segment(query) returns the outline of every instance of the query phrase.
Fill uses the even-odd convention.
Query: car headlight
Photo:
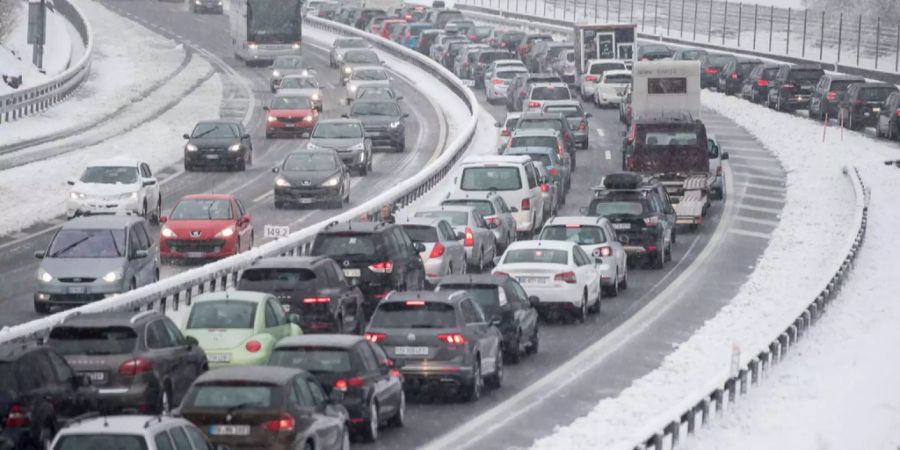
[[[270,115],[268,115],[266,119],[268,123],[269,122],[275,122],[278,120],[277,117]]]
[[[312,122],[314,120],[314,116],[312,115],[307,115],[309,116],[305,116],[303,120],[307,122]]]
[[[196,145],[192,144],[188,144],[185,146],[185,150],[189,152],[194,152],[198,150],[198,148]]]
[[[240,151],[241,147],[241,144],[237,143],[230,146],[229,146],[228,150],[231,152],[235,152]]]
[[[365,149],[365,144],[361,142],[360,142],[348,148],[348,150],[352,151],[363,150]]]
[[[310,150],[319,150],[323,148],[311,142],[307,144],[307,149]]]
[[[320,97],[318,93],[315,93],[311,95],[311,99],[314,101],[319,101],[320,99]]]
[[[137,200],[139,196],[138,192],[133,192],[129,193],[123,194],[120,196],[122,199],[129,200]]]
[[[277,77],[276,78],[281,76],[281,73],[276,69],[277,70],[273,70],[272,75],[273,77]]]
[[[352,92],[356,92],[358,88],[358,86],[356,85],[351,85],[350,87],[350,91]]]
[[[278,177],[280,178],[276,178],[275,183],[276,186],[281,187],[290,187],[291,185],[286,179],[282,178]]]
[[[352,72],[352,68],[348,66],[344,68],[344,72],[347,74],[350,74]]]
[[[292,45],[292,49],[296,49],[295,50],[300,48],[300,44],[298,43],[293,43]]]
[[[309,71],[304,69],[301,73],[302,76],[307,76],[309,75]]]
[[[338,53],[336,54],[336,58],[338,61],[342,61],[343,59],[343,55],[342,53]]]
[[[46,270],[41,267],[41,268],[38,269],[37,273],[37,277],[41,282],[46,283],[53,281],[53,276],[49,274]]]
[[[398,120],[399,121],[391,122],[389,125],[390,128],[396,128],[400,126],[400,121]]]
[[[256,50],[258,47],[259,46],[255,43],[248,43],[248,48],[251,50]]]
[[[234,233],[235,231],[233,226],[229,226],[218,233],[217,232],[216,237],[220,237],[225,238],[231,237]]]
[[[161,229],[161,234],[163,237],[170,238],[174,238],[178,236],[169,228],[165,226],[164,225]]]
[[[75,192],[71,192],[69,196],[70,196],[70,199],[74,200],[78,200],[86,198],[86,195],[82,193]]]
[[[121,280],[124,274],[120,271],[112,271],[103,276],[102,278],[105,282],[112,283]]]
[[[200,0],[196,0],[195,3],[197,5],[201,5],[201,1]]]
[[[337,186],[338,182],[339,183],[340,179],[339,175],[336,175],[322,183],[323,188],[324,187],[332,187]]]

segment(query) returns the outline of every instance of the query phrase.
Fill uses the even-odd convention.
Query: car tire
[[[159,198],[157,202],[156,208],[154,213],[151,215],[150,220],[150,224],[155,226],[159,225],[160,221],[161,213],[161,198]]]
[[[39,301],[34,301],[34,309],[37,314],[49,314],[51,310],[51,306],[47,303],[37,302]]]
[[[239,171],[245,171],[246,169],[247,163],[246,165],[246,160],[242,158],[236,165],[236,170]]]
[[[610,286],[606,287],[605,291],[608,297],[617,297],[619,293],[619,284],[618,282],[619,278],[619,274],[618,269],[615,274],[614,283]]]
[[[529,345],[525,351],[529,354],[533,354],[538,352],[540,345],[539,331],[539,327],[537,323],[535,323],[534,331],[529,341]]]
[[[362,437],[367,442],[375,442],[378,438],[378,432],[380,417],[379,410],[377,402],[373,398],[369,405],[369,419],[363,423]]]
[[[388,420],[387,424],[392,427],[397,428],[403,427],[405,424],[405,417],[406,403],[405,392],[401,389],[400,394],[400,398],[397,410],[393,416]]]
[[[361,176],[367,176],[368,172],[368,163],[366,163],[358,169],[358,175]]]
[[[587,318],[587,308],[588,310],[587,301],[588,301],[587,296],[587,292],[585,291],[582,297],[580,307],[576,313],[575,320],[580,323],[585,323]]]
[[[625,270],[621,281],[617,281],[619,284],[619,289],[620,291],[625,290],[627,290],[628,286],[628,270]]]
[[[521,330],[518,330],[515,338],[511,345],[506,353],[509,362],[513,364],[518,364],[521,360],[521,340],[522,338],[521,334]]]
[[[279,209],[284,209],[285,206],[283,202],[279,201],[276,200],[274,203],[275,208],[281,210]]]
[[[480,399],[484,383],[481,372],[481,364],[478,356],[476,354],[476,360],[473,366],[472,371],[473,375],[472,380],[468,385],[464,386],[462,397],[463,400],[469,402],[474,402]]]
[[[36,445],[39,449],[44,450],[49,450],[52,448],[52,444],[54,437],[54,428],[52,424],[46,424],[41,427],[40,431],[36,441]]]
[[[664,268],[665,258],[664,251],[665,253],[665,247],[663,247],[652,256],[651,268],[659,270]]]
[[[494,372],[490,376],[486,378],[486,385],[493,389],[498,389],[502,386],[504,375],[504,363],[503,359],[504,355],[502,349],[498,349],[497,355],[495,359],[495,365]]]

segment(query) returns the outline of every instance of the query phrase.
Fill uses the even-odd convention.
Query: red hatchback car
[[[250,216],[241,203],[235,196],[227,194],[197,194],[183,197],[172,210],[169,216],[163,216],[159,219],[162,224],[160,235],[160,255],[164,260],[177,259],[216,259],[234,255],[253,247],[254,234]]]
[[[318,121],[319,114],[309,97],[294,95],[276,95],[268,106],[263,107],[266,112],[266,137],[271,138],[277,135],[309,135]]]

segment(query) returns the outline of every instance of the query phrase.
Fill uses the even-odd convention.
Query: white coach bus
[[[235,56],[249,64],[268,64],[276,57],[284,55],[301,55],[302,29],[302,0],[230,0],[228,10],[231,38]]]

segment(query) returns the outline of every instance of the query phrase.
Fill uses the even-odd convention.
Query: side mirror
[[[587,118],[591,118],[593,117],[592,113],[586,113],[584,117]]]
[[[347,114],[342,114],[341,117],[347,119],[349,118],[349,115]]]
[[[549,181],[547,177],[545,176],[541,176],[538,181],[540,185],[541,184],[547,184]]]
[[[251,221],[251,216],[248,214],[244,214],[246,215],[241,216],[238,221],[239,225],[245,225],[250,223]]]
[[[459,240],[464,240],[465,238],[465,234],[462,232],[457,232],[456,234],[456,238]]]
[[[154,180],[147,180],[143,182],[143,186],[149,186],[156,185],[158,181]]]
[[[265,111],[269,111],[270,110],[269,106],[264,106],[261,108]]]
[[[193,336],[185,336],[185,340],[187,343],[189,347],[198,347],[199,345],[199,341]]]
[[[589,208],[587,207],[580,207],[579,210],[580,214],[587,216],[589,213]]]
[[[540,300],[537,296],[529,296],[528,299],[529,303],[533,308],[537,308],[539,306]]]
[[[409,117],[409,113],[403,113],[402,116],[403,118],[407,118]]]
[[[150,255],[149,254],[147,250],[136,250],[134,254],[132,259],[142,259],[146,258]]]
[[[629,237],[626,235],[619,235],[618,234],[617,239],[621,244],[626,245],[627,245],[629,241]]]
[[[425,247],[421,242],[414,242],[412,246],[415,251],[415,252],[419,253],[425,251],[426,248]]]
[[[73,186],[75,185],[75,181],[71,180],[68,180],[67,183],[68,185]]]
[[[288,317],[289,322],[295,324],[299,326],[301,321],[300,315],[295,313],[291,313]]]
[[[184,135],[183,133],[183,139],[190,139],[190,138],[189,134],[185,133]]]
[[[339,405],[343,403],[345,394],[344,391],[337,389],[332,389],[332,390],[329,396],[329,404]]]
[[[514,207],[510,207],[510,211],[513,213],[515,213],[519,212],[518,208],[513,206]]]
[[[494,317],[489,321],[489,325],[499,328],[502,322],[500,318],[498,317]]]
[[[396,99],[398,101],[400,101],[404,99],[404,97],[402,96],[397,96]]]
[[[721,155],[721,160],[728,160],[729,158],[730,157],[728,152],[722,152]]]
[[[272,173],[276,173],[276,174],[280,172],[280,168],[279,167],[276,167],[272,168]]]
[[[164,224],[165,223],[167,222],[168,218],[167,216],[163,215],[159,217],[159,222]]]
[[[248,133],[246,133],[242,135],[242,139],[250,139],[251,137],[252,136]]]
[[[45,251],[36,251],[34,254],[35,258],[39,259],[43,259],[45,256]]]

